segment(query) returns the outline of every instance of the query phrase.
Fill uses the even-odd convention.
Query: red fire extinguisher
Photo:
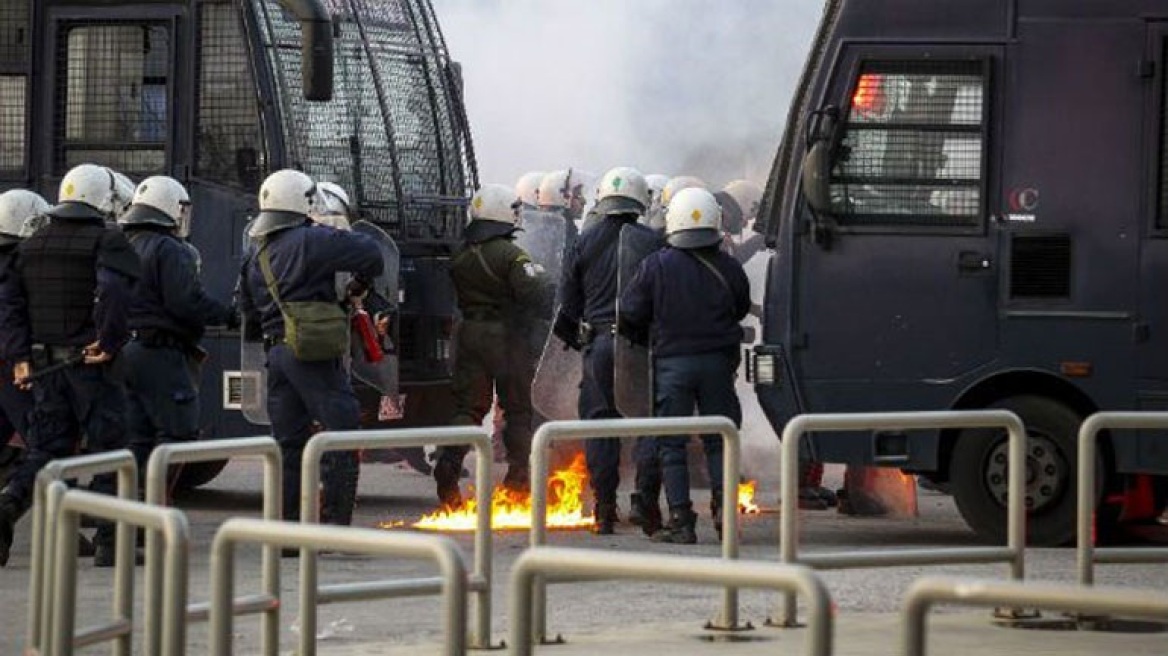
[[[384,352],[381,347],[375,326],[369,313],[363,309],[357,309],[352,313],[351,322],[351,328],[359,337],[366,361],[372,363],[379,363],[384,357]]]

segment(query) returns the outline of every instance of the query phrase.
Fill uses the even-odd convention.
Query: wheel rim
[[[1054,441],[1046,435],[1029,432],[1027,441],[1026,474],[1026,507],[1028,512],[1041,512],[1061,498],[1069,480],[1070,468],[1063,454]],[[1008,492],[1008,458],[1009,446],[1007,438],[998,441],[990,451],[984,470],[984,481],[993,499],[1004,508],[1007,504]]]

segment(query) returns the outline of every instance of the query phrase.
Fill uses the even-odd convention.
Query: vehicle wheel
[[[1082,419],[1074,410],[1052,399],[1036,396],[1018,396],[1001,400],[991,407],[1013,411],[1021,418],[1028,431],[1027,466],[1027,524],[1028,544],[1035,546],[1059,546],[1073,542],[1076,535],[1076,512],[1077,432]],[[1004,544],[1007,536],[1007,487],[1008,437],[1003,431],[987,430],[962,430],[951,456],[950,485],[958,508],[967,524],[981,537],[996,544]],[[1101,457],[1097,462],[1098,479],[1097,488],[1102,490],[1104,475]]]
[[[188,463],[184,465],[175,487],[176,492],[192,490],[208,483],[218,476],[227,465],[228,460],[220,460],[206,462]]]

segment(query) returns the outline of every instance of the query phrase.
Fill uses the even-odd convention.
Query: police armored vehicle
[[[794,413],[999,408],[1015,411],[1028,426],[1028,531],[1032,544],[1062,544],[1075,537],[1076,432],[1083,418],[1099,410],[1168,409],[1168,5],[1159,0],[1090,1],[1082,0],[830,0],[804,72],[770,179],[762,221],[771,247],[763,337],[752,366],[760,402],[777,431]],[[947,483],[967,524],[986,539],[1004,539],[1006,435],[971,431],[816,435],[809,440],[813,457],[824,462],[893,466]],[[1131,502],[1135,474],[1168,474],[1168,448],[1161,433],[1107,435],[1102,442],[1100,499]]]
[[[462,100],[458,65],[450,60],[430,0],[6,0],[0,4],[0,189],[27,187],[53,198],[62,174],[81,162],[98,163],[138,180],[157,174],[171,175],[189,187],[194,214],[190,239],[202,254],[202,274],[210,294],[230,299],[240,271],[244,227],[255,213],[256,191],[268,172],[297,167],[319,181],[335,182],[348,192],[355,214],[388,234],[401,252],[400,279],[390,331],[400,366],[400,394],[371,401],[371,419],[417,425],[446,423],[456,302],[444,265],[460,237],[469,190],[477,185],[477,174]],[[245,402],[238,331],[210,332],[202,345],[209,355],[202,381],[204,439],[256,434],[240,411]],[[186,485],[205,483],[222,465],[185,470]]]

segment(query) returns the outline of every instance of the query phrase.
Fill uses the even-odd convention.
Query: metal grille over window
[[[29,14],[30,4],[27,0],[4,0],[0,5],[0,177],[23,178],[25,171],[25,156],[27,93],[27,76],[31,47],[30,18]]]
[[[0,5],[0,70],[7,72],[18,72],[27,70],[31,48],[30,5],[29,0],[4,0]]]
[[[1161,108],[1161,125],[1162,132],[1160,146],[1160,192],[1158,222],[1160,228],[1168,228],[1168,39],[1164,40],[1161,69],[1163,93]]]
[[[59,58],[63,69],[58,79],[65,87],[58,90],[58,147],[56,167],[59,174],[80,163],[93,162],[109,166],[135,179],[164,172],[166,165],[166,144],[168,133],[168,78],[170,67],[170,34],[164,25],[140,24],[81,25],[63,26],[59,44],[64,51]]]
[[[233,2],[205,2],[199,9],[199,70],[196,175],[207,180],[255,191],[266,172],[266,160],[251,62],[238,5]]]
[[[363,215],[384,224],[392,236],[417,241],[452,239],[462,226],[469,172],[464,168],[466,146],[447,84],[438,71],[449,64],[448,54],[418,18],[424,15],[417,5],[428,0],[328,0],[326,4],[334,14],[336,56],[333,101],[307,103],[300,92],[300,26],[281,9],[277,0],[254,0],[263,46],[275,76],[284,121],[282,126],[291,164],[322,180],[335,181],[352,192]]]
[[[885,226],[962,227],[979,225],[983,212],[985,133],[985,75],[983,62],[902,62],[866,64],[856,82],[832,177],[832,204],[841,224]]]

